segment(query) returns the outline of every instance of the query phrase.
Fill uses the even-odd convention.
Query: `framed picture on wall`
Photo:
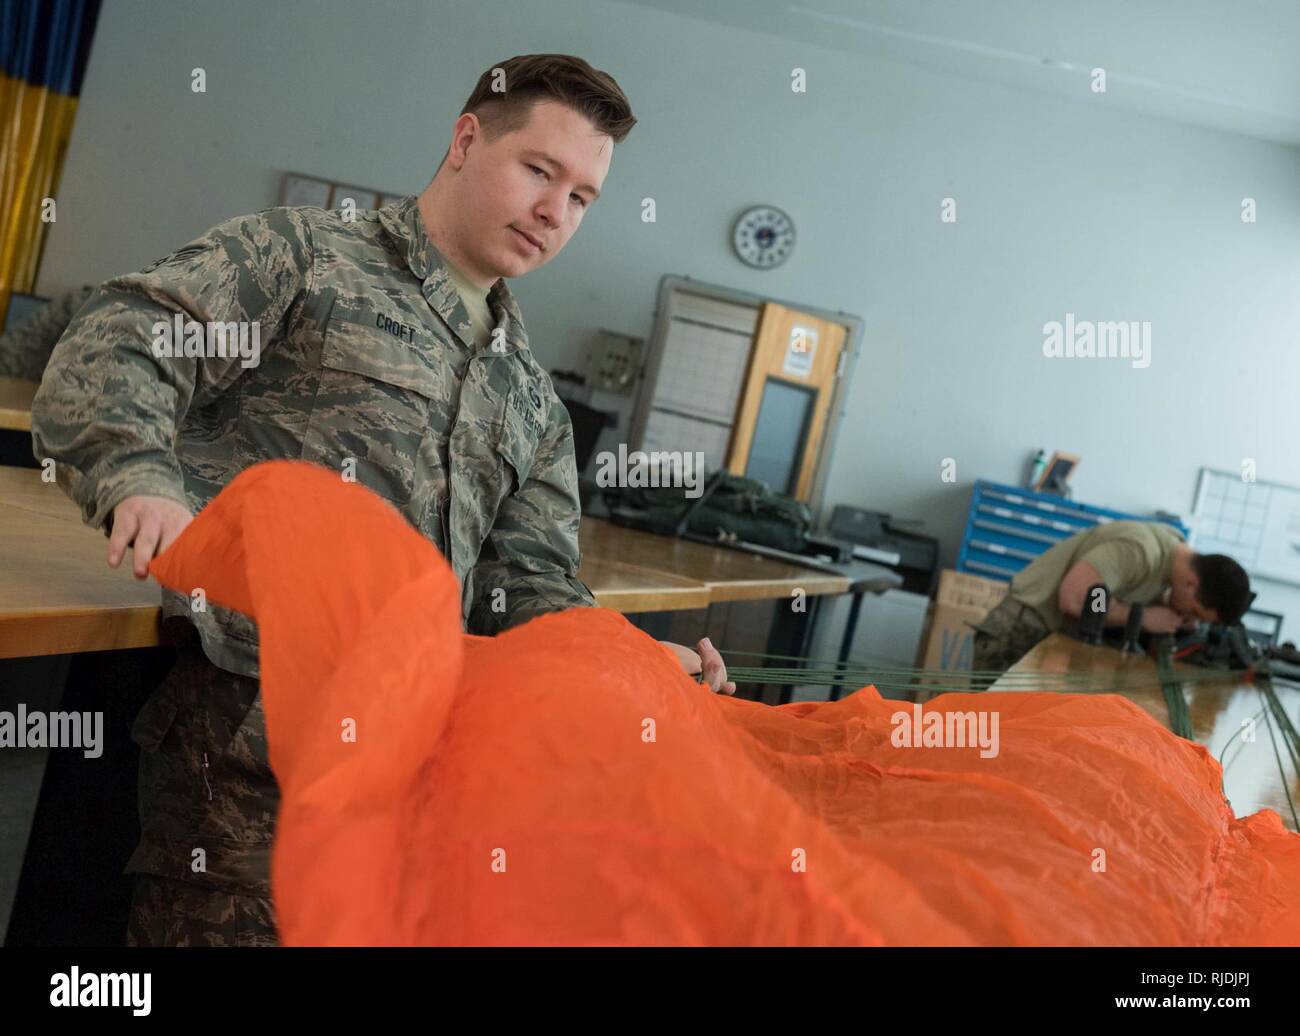
[[[278,205],[286,206],[314,206],[326,209],[337,209],[342,207],[344,199],[352,197],[357,211],[377,209],[401,199],[406,194],[393,191],[385,192],[298,173],[287,172],[283,175]]]
[[[380,194],[373,190],[354,186],[340,185],[335,185],[329,208],[341,208],[347,198],[353,199],[356,210],[368,210],[377,208]]]
[[[329,208],[331,193],[334,186],[330,181],[294,173],[285,173],[282,182],[279,204],[283,206],[313,206]]]
[[[1052,456],[1037,484],[1033,487],[1036,491],[1063,494],[1069,479],[1080,461],[1080,456],[1056,450]]]

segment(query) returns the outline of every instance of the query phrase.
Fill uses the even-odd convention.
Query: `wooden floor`
[[[1276,728],[1270,738],[1261,690],[1239,673],[1225,673],[1208,678],[1210,670],[1179,665],[1175,672],[1190,678],[1181,685],[1193,726],[1193,738],[1224,764],[1224,793],[1237,816],[1244,816],[1263,808],[1275,809],[1289,829],[1298,830],[1287,795],[1300,813],[1300,783]],[[1022,674],[1090,673],[1087,693],[1119,693],[1140,706],[1164,726],[1169,726],[1168,710],[1154,659],[1124,654],[1113,648],[1087,645],[1063,634],[1053,634],[1034,648],[989,690],[1036,690]],[[1280,701],[1293,723],[1300,727],[1300,690],[1275,683]],[[1247,720],[1254,720],[1254,741],[1246,741],[1241,737]],[[1277,756],[1281,757],[1288,778],[1284,783]]]

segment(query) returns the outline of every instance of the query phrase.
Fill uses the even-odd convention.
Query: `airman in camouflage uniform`
[[[39,382],[54,347],[71,322],[77,312],[95,290],[93,286],[84,286],[49,301],[27,319],[0,335],[0,376]]]
[[[315,208],[277,208],[230,220],[139,273],[113,278],[98,288],[55,349],[33,407],[34,456],[55,459],[58,480],[93,527],[110,526],[116,504],[137,493],[171,498],[197,514],[238,471],[264,460],[287,457],[317,462],[355,479],[385,498],[444,553],[462,584],[466,628],[487,635],[545,612],[595,603],[579,579],[577,475],[568,415],[528,347],[520,312],[504,280],[495,281],[487,300],[497,324],[490,339],[474,335],[469,315],[412,197],[353,219]],[[165,590],[164,620],[184,638],[176,666],[139,715],[133,735],[142,747],[140,798],[143,837],[126,870],[139,878],[129,941],[189,944],[274,942],[268,863],[279,793],[268,763],[258,677],[257,630],[248,617]],[[196,322],[258,322],[261,355],[252,367],[237,350],[179,357],[158,346],[159,332],[179,317]]]

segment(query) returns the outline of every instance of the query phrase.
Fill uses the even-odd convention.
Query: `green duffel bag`
[[[701,504],[698,498],[687,497],[685,488],[671,487],[606,489],[605,498],[609,504],[639,511],[647,525],[659,531],[674,533],[685,514],[692,508],[686,531],[725,541],[735,539],[792,552],[800,552],[805,547],[812,524],[812,514],[807,506],[791,498],[774,493],[764,482],[722,472],[710,477],[711,492],[706,488],[707,497]]]

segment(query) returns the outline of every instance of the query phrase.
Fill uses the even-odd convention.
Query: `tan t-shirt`
[[[495,321],[487,301],[490,289],[482,289],[466,278],[462,271],[443,256],[443,261],[446,266],[452,282],[465,305],[472,326],[475,343],[480,349],[488,342],[495,327]]]
[[[1162,522],[1114,521],[1078,533],[1058,543],[1019,572],[1012,580],[1010,593],[1013,598],[1034,608],[1053,631],[1062,631],[1067,621],[1057,604],[1060,585],[1075,562],[1086,561],[1098,570],[1113,599],[1129,603],[1149,604],[1159,600],[1169,585],[1173,554],[1184,538],[1176,529]]]

